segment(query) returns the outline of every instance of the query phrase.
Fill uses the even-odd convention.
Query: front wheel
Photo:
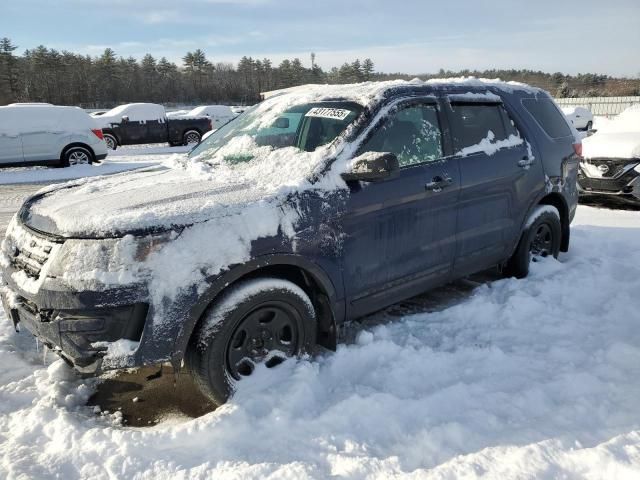
[[[586,125],[586,131],[590,131],[592,129],[593,123],[592,121],[588,121]]]
[[[195,130],[190,130],[186,132],[185,132],[183,136],[183,144],[188,146],[192,146],[196,145],[200,142],[201,136],[199,132]]]
[[[237,383],[248,379],[258,364],[263,363],[268,368],[273,368],[287,359],[311,351],[316,341],[316,318],[314,309],[308,295],[298,286],[288,281],[274,278],[260,278],[243,281],[225,294],[208,312],[190,342],[186,357],[186,363],[200,389],[218,405],[225,403],[235,390]]]
[[[510,277],[523,278],[527,276],[529,272],[530,263],[549,256],[557,258],[559,254],[561,243],[561,226],[560,215],[556,207],[549,205],[539,205],[529,218],[516,250],[503,269],[505,276]]]

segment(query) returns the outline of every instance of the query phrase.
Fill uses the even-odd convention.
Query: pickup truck
[[[134,103],[118,106],[98,117],[94,117],[94,121],[102,130],[107,147],[114,150],[120,145],[127,145],[168,142],[171,146],[188,145],[194,145],[200,142],[203,134],[212,129],[212,123],[210,118],[205,116],[197,117],[167,117],[165,110],[162,105],[147,103]]]

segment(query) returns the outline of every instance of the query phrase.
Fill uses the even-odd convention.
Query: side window
[[[412,105],[396,111],[390,114],[383,125],[375,131],[362,147],[361,151],[388,152],[396,155],[401,167],[413,165],[436,160],[442,157],[442,136],[437,115],[437,109],[435,105]]]
[[[560,112],[552,100],[545,98],[532,98],[528,99],[523,99],[522,103],[527,111],[533,116],[550,138],[559,138],[572,136],[571,130],[567,123],[566,119]]]
[[[459,152],[465,148],[477,145],[483,140],[487,139],[493,143],[494,142],[507,139],[511,135],[519,136],[518,132],[503,106],[499,104],[459,103],[452,103],[452,134],[455,152]]]

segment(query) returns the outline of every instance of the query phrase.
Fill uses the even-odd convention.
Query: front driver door
[[[11,109],[0,110],[0,165],[7,164],[19,163],[23,162],[23,153],[21,140],[21,136],[18,129],[12,126],[11,117],[12,114]]]
[[[459,187],[458,159],[444,157],[438,108],[434,101],[414,99],[398,105],[378,124],[371,135],[363,143],[359,153],[370,151],[395,153],[401,168],[397,177],[374,183],[352,182],[343,224],[345,234],[343,270],[348,316],[354,317],[360,316],[421,292],[433,285],[448,280],[455,252],[456,206]]]

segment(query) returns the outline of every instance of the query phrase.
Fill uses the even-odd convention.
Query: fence
[[[614,116],[620,113],[627,108],[632,105],[640,103],[640,96],[621,96],[617,97],[590,97],[568,98],[555,98],[556,103],[561,107],[576,106],[584,107],[590,110],[593,115]]]

